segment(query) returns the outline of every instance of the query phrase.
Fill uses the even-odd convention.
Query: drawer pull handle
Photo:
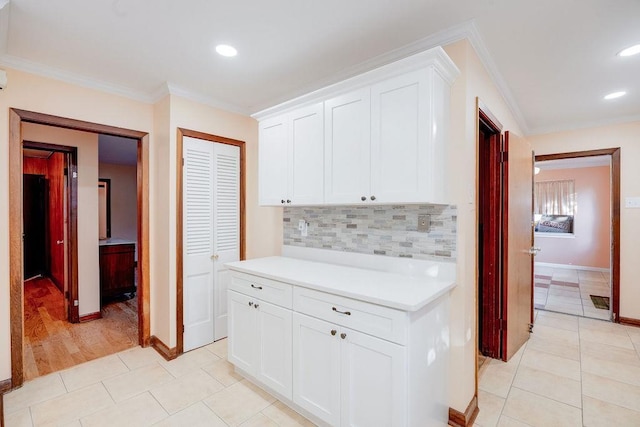
[[[351,315],[351,312],[349,311],[339,311],[336,307],[332,307],[332,309],[333,311],[338,313],[347,315]]]
[[[346,333],[341,333],[340,336],[343,340],[344,339],[346,338]]]
[[[332,330],[331,331],[331,335],[334,336],[335,336],[337,332],[338,331],[334,329]]]
[[[248,304],[249,306],[253,306],[253,302],[249,302]]]
[[[251,287],[255,289],[261,290],[263,289],[262,286],[257,286],[253,284],[251,284]]]

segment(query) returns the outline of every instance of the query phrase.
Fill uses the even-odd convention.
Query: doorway
[[[532,218],[533,154],[528,142],[509,131],[502,132],[502,125],[478,99],[478,143],[477,147],[478,159],[478,207],[477,211],[478,267],[477,283],[478,307],[478,350],[481,356],[509,360],[528,339],[533,319],[533,264],[531,255],[533,240]]]
[[[245,212],[244,208],[245,192],[245,142],[185,129],[178,129],[178,165],[177,284],[177,355],[226,337],[227,300],[226,291],[230,275],[223,263],[245,259]]]
[[[619,322],[620,178],[620,148],[577,152],[539,155],[534,158],[539,171],[536,180],[549,197],[542,192],[537,203],[539,212],[536,218],[536,246],[542,249],[535,262],[535,308],[610,321]],[[555,185],[570,188],[561,192],[553,191]],[[568,197],[558,193],[572,194],[573,198],[567,201]]]
[[[132,138],[137,141],[137,156],[138,170],[137,174],[138,230],[140,261],[137,274],[138,286],[138,303],[136,308],[138,313],[138,344],[145,346],[149,344],[149,291],[148,214],[149,210],[148,167],[149,158],[147,133],[22,110],[11,108],[9,114],[9,156],[10,208],[9,217],[10,229],[9,233],[10,247],[10,300],[12,389],[23,385],[25,364],[23,349],[25,330],[23,315],[24,299],[23,279],[24,269],[23,263],[22,220],[23,196],[22,191],[23,148],[22,133],[23,125],[28,123],[56,128],[76,130],[98,134],[104,134]],[[77,238],[71,236],[68,240],[70,258],[77,266],[77,253],[78,249]],[[77,271],[71,268],[68,275],[70,281],[77,280]],[[73,180],[78,176],[71,171],[72,175],[69,179]]]

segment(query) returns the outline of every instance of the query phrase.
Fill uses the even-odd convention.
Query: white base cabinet
[[[293,314],[293,345],[294,351],[293,364],[294,370],[293,401],[321,419],[334,426],[406,426],[406,356],[405,347],[298,313]]]
[[[374,303],[297,285],[295,280],[279,282],[272,272],[264,277],[233,269],[235,264],[230,266],[233,276],[229,292],[229,332],[228,359],[239,371],[318,424],[337,427],[426,427],[447,425],[448,417],[447,377],[449,341],[449,293],[445,293],[415,311],[406,311],[382,305],[379,299]]]
[[[273,390],[285,397],[291,398],[292,394],[292,314],[291,310],[276,306],[262,300],[232,291],[228,291],[229,325],[228,360],[233,364]]]

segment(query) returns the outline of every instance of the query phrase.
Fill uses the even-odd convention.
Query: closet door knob
[[[361,199],[361,201],[366,201],[366,196],[362,196]]]
[[[291,202],[291,200],[287,199],[286,203],[290,204]]]
[[[371,196],[370,198],[373,202],[374,200],[375,202],[376,198],[375,196]]]
[[[283,199],[281,199],[281,204],[284,204],[285,202],[285,200]]]
[[[346,333],[341,333],[340,336],[343,340],[344,339],[346,338]]]
[[[334,329],[332,330],[331,331],[331,335],[334,336],[335,336],[337,332],[338,331]]]

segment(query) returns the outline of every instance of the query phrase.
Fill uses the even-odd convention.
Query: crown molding
[[[79,86],[104,92],[124,97],[146,103],[153,103],[152,97],[147,93],[127,87],[96,79],[87,77],[83,75],[56,68],[20,58],[7,54],[2,54],[0,57],[0,65],[17,70],[61,81]]]
[[[512,93],[497,67],[473,20],[468,22],[464,25],[466,33],[465,37],[468,39],[475,51],[504,100],[524,135],[523,136],[529,135],[529,127]]]
[[[168,82],[166,84],[166,93],[218,109],[246,116],[251,115],[248,109],[241,107],[235,104],[224,102],[211,97],[187,90],[172,83]]]
[[[577,130],[581,130],[606,126],[636,122],[640,122],[640,115],[630,115],[628,116],[619,117],[597,120],[590,120],[586,121],[565,123],[546,127],[537,127],[530,130],[529,136],[533,136]]]

